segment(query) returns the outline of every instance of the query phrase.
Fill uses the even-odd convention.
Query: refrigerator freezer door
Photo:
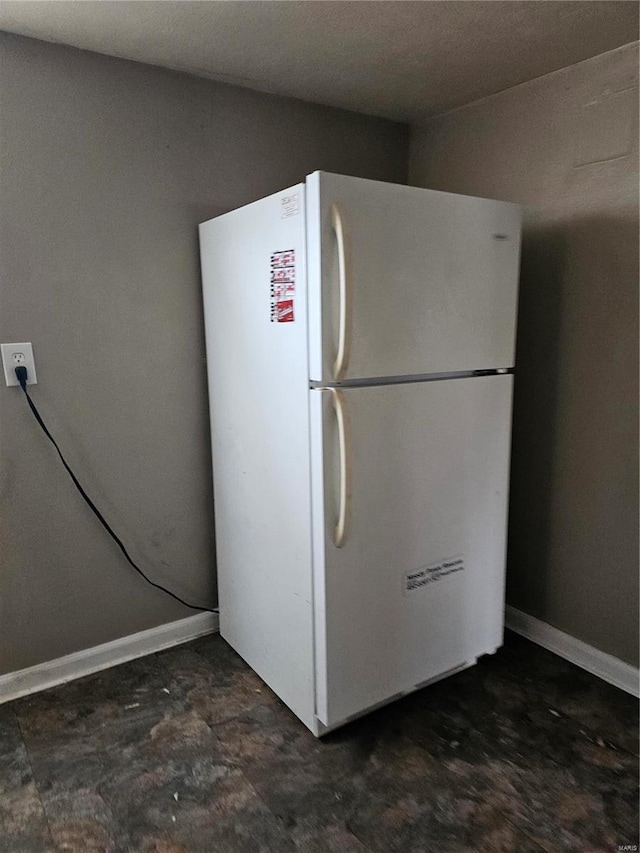
[[[520,208],[513,204],[318,172],[307,178],[309,289],[310,378],[319,382],[513,367],[520,237]]]
[[[331,726],[497,648],[502,643],[504,580],[512,376],[508,375],[331,390],[313,389],[311,394],[315,644],[316,670],[316,714],[325,726]],[[336,527],[345,499],[347,524],[341,547],[336,547]],[[341,436],[336,415],[339,405],[347,428]]]

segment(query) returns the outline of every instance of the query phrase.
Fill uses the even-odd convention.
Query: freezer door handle
[[[333,408],[336,416],[338,431],[339,457],[339,509],[333,537],[334,545],[338,548],[343,547],[348,538],[351,509],[352,477],[350,450],[351,441],[349,419],[343,394],[340,390],[333,388],[327,388],[331,395]]]
[[[339,381],[344,375],[348,363],[350,344],[351,297],[350,290],[351,271],[349,242],[340,208],[334,202],[331,206],[331,224],[336,236],[338,256],[339,292],[338,329],[338,347],[333,369],[333,375],[334,381]]]

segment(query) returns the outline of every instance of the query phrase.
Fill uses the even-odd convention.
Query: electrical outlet
[[[6,385],[9,386],[19,386],[19,382],[15,373],[16,366],[23,366],[27,368],[27,385],[37,384],[34,357],[31,343],[10,343],[0,345]]]

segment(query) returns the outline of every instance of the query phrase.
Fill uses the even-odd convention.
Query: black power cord
[[[83,488],[65,459],[55,440],[49,431],[31,398],[27,390],[27,368],[23,366],[17,366],[14,371],[26,398],[29,406],[40,426],[55,448],[65,468],[69,474],[74,484],[87,504],[111,537],[118,545],[128,562],[139,575],[152,586],[162,591],[190,609],[215,613],[219,612],[218,608],[212,608],[190,604],[177,595],[161,585],[151,580],[136,564],[130,556],[124,544],[115,533]]]

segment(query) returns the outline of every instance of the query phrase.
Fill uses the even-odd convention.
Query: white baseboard
[[[0,676],[0,703],[2,703],[70,681],[142,656],[163,650],[207,634],[216,632],[219,628],[219,614],[204,612],[199,614],[143,631],[27,668]]]
[[[505,609],[505,621],[506,627],[549,650],[617,687],[637,697],[639,696],[639,670],[615,657],[604,652],[555,628],[548,624],[513,607],[507,605]]]
[[[145,655],[160,651],[219,630],[219,614],[201,613],[184,619],[168,623],[91,648],[24,669],[0,676],[0,704],[67,682]],[[639,697],[639,670],[630,665],[579,640],[507,604],[505,611],[505,623],[508,628],[634,696]]]

